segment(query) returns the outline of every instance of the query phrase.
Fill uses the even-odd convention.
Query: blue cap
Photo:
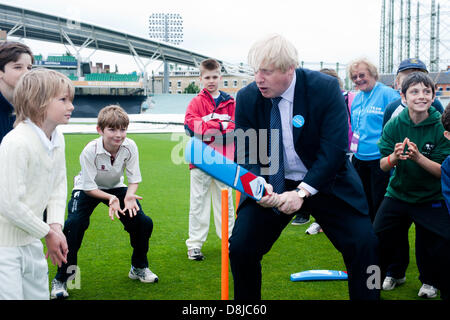
[[[419,59],[417,58],[411,58],[404,60],[401,62],[397,71],[397,74],[405,70],[412,69],[419,69],[423,70],[428,73],[428,71],[425,64]]]

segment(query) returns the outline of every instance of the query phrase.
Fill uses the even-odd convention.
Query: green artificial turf
[[[111,299],[154,300],[219,300],[221,296],[221,243],[215,232],[212,218],[209,235],[202,249],[206,259],[200,262],[188,260],[185,242],[188,236],[189,191],[189,170],[187,164],[174,164],[170,156],[179,153],[180,139],[171,139],[171,134],[128,134],[139,146],[140,156],[140,165],[143,181],[140,185],[137,194],[145,197],[141,202],[144,212],[152,218],[154,225],[148,256],[151,270],[159,276],[159,282],[154,284],[144,284],[128,278],[131,256],[131,248],[128,235],[119,221],[109,219],[107,207],[102,204],[92,214],[89,228],[85,234],[78,256],[78,265],[80,269],[79,285],[80,289],[69,290],[71,300]],[[345,270],[343,259],[323,233],[316,235],[306,235],[305,231],[309,224],[302,226],[293,226],[289,224],[262,262],[262,298],[266,300],[348,300],[347,281],[291,282],[289,278],[291,273],[312,269],[328,269]],[[419,299],[417,293],[420,287],[414,253],[414,227],[410,229],[411,259],[407,274],[407,283],[390,292],[382,292],[382,299],[393,300]],[[80,171],[79,156],[85,145],[98,135],[89,135],[65,134],[69,198],[73,183],[73,177]],[[49,261],[49,280],[53,279],[57,269]],[[233,299],[233,284],[231,272],[229,278],[229,298]]]

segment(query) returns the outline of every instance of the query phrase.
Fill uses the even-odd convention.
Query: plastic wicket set
[[[221,209],[222,219],[222,246],[221,253],[222,251],[221,264],[221,300],[229,300],[229,263],[228,218],[228,189],[222,189],[221,197],[222,205]],[[348,276],[346,271],[332,270],[308,270],[291,274],[290,279],[292,281],[312,281],[335,280],[348,280]],[[236,216],[237,214],[237,210],[240,200],[241,193],[236,190]]]
[[[267,193],[264,187],[265,181],[262,177],[257,176],[224,156],[196,137],[192,137],[186,145],[185,152],[185,159],[211,176],[236,190],[236,216],[241,193],[245,194],[249,197],[258,201]],[[221,189],[222,228],[221,269],[221,300],[229,300],[229,259],[228,208],[228,189]],[[347,273],[344,271],[332,270],[309,270],[291,274],[291,281],[339,280],[347,280]]]
[[[228,227],[229,223],[228,218],[229,217],[228,212],[228,189],[221,189],[221,206],[222,222],[221,259],[221,300],[229,300],[229,236]],[[237,213],[237,209],[240,199],[240,192],[236,190],[236,203],[235,207]]]

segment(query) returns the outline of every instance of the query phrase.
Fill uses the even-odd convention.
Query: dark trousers
[[[415,252],[418,269],[420,274],[419,278],[422,283],[430,284],[441,290],[441,298],[448,298],[450,287],[450,276],[448,272],[450,269],[450,216],[444,201],[431,202],[419,204],[415,203],[409,203],[393,198],[385,197],[378,211],[374,224],[375,231],[379,238],[380,244],[380,263],[382,275],[392,273],[392,261],[400,261],[402,260],[395,256],[399,252],[397,244],[403,242],[405,237],[405,228],[414,222],[416,230]],[[401,269],[401,273],[393,275],[395,277],[403,277],[406,270]]]
[[[77,254],[82,242],[84,234],[89,225],[91,214],[101,201],[108,206],[109,202],[88,196],[84,191],[78,190],[73,190],[71,199],[68,204],[68,217],[65,223],[63,231],[67,240],[69,252],[68,251],[67,263],[62,265],[58,270],[55,278],[61,281],[65,282],[72,273],[67,273],[67,268],[72,265],[77,265]],[[153,228],[153,223],[150,217],[145,215],[139,202],[137,201],[140,210],[138,211],[136,216],[130,217],[128,211],[123,215],[119,213],[120,220],[130,237],[130,243],[133,249],[131,260],[131,264],[137,268],[141,268],[148,267],[147,253],[149,246],[149,241]],[[104,190],[106,192],[114,195],[118,197],[120,201],[120,207],[124,208],[124,199],[127,191],[127,187]],[[103,219],[110,219],[106,215]]]
[[[348,204],[334,196],[319,193],[305,201],[303,209],[311,212],[327,236],[342,255],[348,272],[349,278],[348,282],[350,299],[379,299],[379,289],[370,289],[367,284],[369,275],[368,266],[378,266],[377,240],[369,217],[360,213]],[[237,217],[230,241],[230,264],[234,281],[234,299],[239,300],[261,300],[261,261],[263,257],[271,248],[291,219],[293,215],[277,214],[270,208],[263,208],[252,200],[247,200],[239,206]],[[299,251],[301,255],[301,246],[295,246]],[[294,189],[297,184],[287,189]]]
[[[369,209],[369,215],[372,222],[375,220],[375,216],[382,201],[386,192],[387,187],[389,182],[390,172],[385,172],[380,169],[380,159],[367,161],[360,160],[353,156],[352,158],[352,162],[362,182],[365,194],[367,198]]]
[[[393,232],[393,234],[387,236],[390,238],[395,238],[396,245],[391,247],[392,252],[389,256],[390,261],[387,264],[385,276],[389,276],[398,279],[404,278],[410,259],[409,250],[410,252],[409,239],[409,229],[412,223],[412,221],[409,217],[405,217],[404,221],[399,221],[396,229],[391,231],[387,231],[387,233]],[[431,282],[427,282],[425,274],[421,279],[423,282],[428,284]]]

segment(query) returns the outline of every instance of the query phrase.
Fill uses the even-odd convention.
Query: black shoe
[[[309,216],[306,217],[302,215],[296,215],[296,216],[292,222],[291,224],[294,225],[302,225],[308,223],[310,220]]]

